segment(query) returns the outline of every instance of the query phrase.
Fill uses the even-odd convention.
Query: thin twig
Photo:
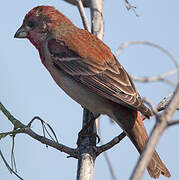
[[[170,120],[172,121],[168,122],[168,126],[172,126],[178,124],[179,124],[179,120]]]
[[[13,135],[14,131],[13,129],[13,131],[0,133],[0,141],[3,137],[4,138],[9,135]]]
[[[54,130],[53,129],[48,123],[38,116],[35,116],[28,124],[29,127],[31,127],[32,122],[35,120],[39,120],[41,122],[43,129],[43,134],[45,138],[45,132],[47,132],[47,133],[51,139],[52,140],[57,142],[58,144],[58,139]],[[47,129],[46,126],[49,128],[55,138],[55,141],[54,139],[50,134]]]
[[[155,76],[149,77],[139,77],[134,75],[130,75],[132,79],[132,80],[140,82],[148,83],[151,82],[162,81],[166,78],[176,74],[177,72],[178,74],[178,70],[176,69],[169,71],[165,73]],[[173,83],[172,85],[174,85]]]
[[[146,41],[130,41],[132,42],[127,42],[122,44],[118,50],[116,54],[117,54],[117,57],[123,50],[123,49],[131,45],[142,45],[140,44],[150,46],[158,49],[167,55],[172,61],[176,67],[177,71],[179,72],[179,64],[177,60],[169,51],[162,47],[154,43]],[[179,73],[178,74],[178,80],[179,78]]]
[[[15,174],[15,177],[16,175],[19,179],[23,180],[23,178],[18,175],[9,165],[3,155],[0,149],[0,155],[4,163],[11,174],[13,174],[11,173]]]
[[[168,107],[169,102],[169,98],[171,98],[173,94],[174,93],[170,93],[170,94],[163,98],[161,102],[158,104],[157,109],[159,111],[166,109],[167,105]]]
[[[161,81],[173,87],[176,87],[176,83],[172,82],[173,81],[166,79],[165,79],[161,80]]]
[[[172,60],[176,67],[177,69],[179,66],[179,64],[175,57],[167,50],[164,48],[154,43],[147,41],[131,41],[129,42],[123,43],[120,48],[119,48],[117,52],[117,56],[120,54],[123,49],[131,45],[139,45],[143,44],[141,45],[146,45],[157,48],[158,49],[165,53],[168,57]]]
[[[3,138],[4,138],[9,135],[12,136],[18,134],[23,133],[22,130],[23,129],[17,129],[12,131],[6,132],[4,132],[0,133],[0,139]]]
[[[167,108],[171,99],[171,98],[173,95],[173,93],[170,93],[170,94],[163,98],[163,100],[158,104],[157,109],[159,112]],[[179,106],[178,108],[175,110],[179,110]],[[169,100],[169,98],[170,98],[170,99]]]
[[[14,133],[23,133],[28,134],[28,135],[42,143],[54,148],[60,151],[68,154],[72,157],[77,158],[77,150],[64,145],[56,142],[45,137],[39,135],[33,131],[30,127],[25,125],[10,114],[10,112],[5,108],[1,102],[0,103],[0,109],[3,113],[14,126],[16,130],[12,131],[12,135]]]
[[[111,148],[115,145],[117,144],[126,136],[125,132],[122,132],[120,135],[114,138],[109,142],[97,148],[97,155],[98,155],[107,150]]]
[[[90,28],[87,17],[85,13],[85,11],[81,0],[76,0],[77,6],[80,13],[84,28],[88,31],[90,32]]]
[[[12,135],[12,143],[11,156],[11,166],[13,170],[14,168],[15,172],[17,172],[16,163],[14,154],[15,140],[14,142],[15,136],[16,135]]]
[[[126,7],[128,11],[131,10],[134,12],[137,17],[139,17],[139,16],[136,12],[136,7],[132,5],[131,6],[131,2],[130,4],[128,0],[124,0],[125,4]]]

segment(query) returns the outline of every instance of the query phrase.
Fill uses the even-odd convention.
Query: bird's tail
[[[132,141],[135,146],[139,152],[140,153],[141,153],[146,142],[148,138],[148,136],[141,118],[139,112],[137,112],[137,121],[135,121],[132,131],[128,134],[129,137]],[[160,174],[165,175],[163,176],[169,177],[171,176],[169,171],[160,158],[157,152],[155,150],[154,152],[150,162],[149,163],[147,168],[149,175],[153,178],[159,178]]]
[[[129,112],[127,109],[122,109],[120,115],[114,114],[117,119],[117,121],[115,120],[123,129],[131,140],[137,149],[139,153],[141,153],[146,142],[148,138],[148,136],[139,112],[136,113],[136,111],[131,112],[131,109]],[[169,177],[171,176],[169,171],[162,161],[161,160],[157,152],[155,150],[149,164],[148,165],[147,169],[149,174],[152,178],[159,178],[160,174],[165,175],[163,176]]]

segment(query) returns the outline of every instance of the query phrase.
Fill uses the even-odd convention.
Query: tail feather
[[[133,143],[136,147],[138,149],[139,153],[141,153],[146,142],[148,138],[148,136],[141,118],[139,112],[137,112],[137,119],[134,123],[132,130],[128,135],[130,139],[131,139]],[[149,163],[147,168],[149,175],[153,178],[159,178],[161,174],[167,177],[169,177],[171,176],[169,171],[162,161],[161,160],[157,152],[155,150],[154,152],[150,162]]]
[[[128,136],[133,143],[137,149],[139,153],[141,153],[146,142],[148,138],[147,132],[146,131],[142,120],[139,112],[129,110],[126,108],[121,107],[120,110],[116,111],[113,112],[114,118],[113,118],[122,128]],[[153,178],[159,178],[159,177],[161,174],[167,177],[169,177],[171,176],[169,171],[160,158],[156,151],[154,151],[153,155],[150,162],[149,163],[147,168],[149,175]],[[119,113],[120,111],[120,115]]]
[[[170,173],[166,167],[161,160],[159,156],[155,150],[153,154],[153,155],[149,164],[148,165],[147,169],[149,174],[151,177],[157,179],[155,178],[159,178],[160,174],[161,174],[169,178],[171,176]]]

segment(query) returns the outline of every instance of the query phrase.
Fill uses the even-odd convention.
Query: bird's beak
[[[21,26],[17,31],[14,36],[14,38],[27,38],[28,33],[28,29],[22,26]]]

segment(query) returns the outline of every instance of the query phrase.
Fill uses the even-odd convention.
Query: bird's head
[[[65,25],[68,26],[68,25],[73,26],[72,22],[61,13],[53,7],[51,6],[37,6],[28,12],[25,17],[22,25],[17,31],[14,36],[16,38],[28,38],[37,49],[39,49],[42,42],[49,34],[54,33],[54,31],[60,31],[61,27]],[[58,34],[61,32],[57,32]]]

